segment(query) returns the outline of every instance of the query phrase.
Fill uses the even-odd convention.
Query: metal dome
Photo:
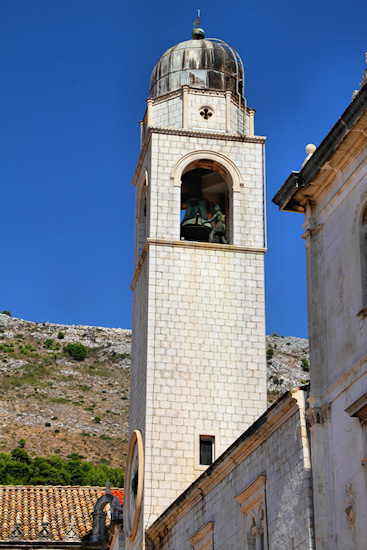
[[[244,71],[242,61],[238,54],[224,42],[216,39],[194,39],[178,43],[166,51],[159,60],[152,72],[150,83],[150,96],[156,98],[179,89],[185,85],[195,88],[223,91],[231,91],[235,94],[244,97]]]

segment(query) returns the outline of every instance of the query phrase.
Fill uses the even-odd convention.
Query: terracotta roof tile
[[[105,493],[105,488],[97,487],[62,486],[0,486],[0,541],[8,541],[19,513],[21,528],[24,534],[24,540],[37,540],[44,516],[46,514],[52,540],[62,540],[69,528],[73,515],[75,519],[75,526],[81,539],[92,530],[92,514],[94,506],[99,497]],[[123,489],[112,488],[111,492],[123,503]]]

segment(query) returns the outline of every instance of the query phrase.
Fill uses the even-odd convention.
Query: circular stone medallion
[[[124,503],[124,528],[126,536],[130,541],[134,540],[137,531],[142,501],[143,479],[143,469],[144,465],[142,436],[140,430],[136,430],[132,432],[129,442],[126,469]]]

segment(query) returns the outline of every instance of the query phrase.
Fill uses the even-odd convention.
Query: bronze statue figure
[[[218,236],[222,244],[227,244],[225,237],[226,226],[225,225],[225,217],[222,213],[219,205],[215,205],[214,208],[215,213],[209,221],[210,223],[215,222],[215,226],[212,226],[212,230],[209,236],[208,242],[213,243],[216,236]]]

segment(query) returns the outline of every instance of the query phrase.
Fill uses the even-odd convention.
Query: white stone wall
[[[216,131],[226,132],[226,102],[224,93],[216,95],[215,94],[195,93],[196,94],[190,93],[189,96],[188,123],[188,128],[201,129],[209,131],[218,130]],[[209,107],[213,110],[213,114],[210,118],[206,120],[200,116],[200,110],[204,107]]]
[[[237,104],[231,99],[231,133],[236,134],[242,134],[247,135],[249,131],[248,115],[244,113],[244,110],[239,110]]]
[[[225,92],[204,91],[200,92],[197,90],[189,89],[188,94],[187,117],[187,129],[201,129],[207,131],[215,131],[223,133],[227,133],[226,106],[226,99]],[[152,100],[152,111],[151,126],[155,127],[178,128],[183,128],[183,93],[177,92],[165,97]],[[238,109],[238,103],[231,97],[230,122],[230,133],[244,135],[248,134],[248,118],[243,109]],[[210,118],[205,119],[200,116],[200,110],[205,107],[210,107],[213,113]],[[144,123],[146,132],[147,121],[145,118]]]
[[[149,263],[147,258],[143,265],[138,279],[135,285],[133,297],[133,308],[132,339],[131,355],[133,363],[133,367],[134,371],[131,377],[130,392],[130,409],[129,413],[130,429],[130,434],[134,429],[138,429],[145,435],[146,409],[146,367],[147,345],[148,309],[148,297],[149,293],[148,282],[148,271]]]
[[[361,426],[359,419],[351,417],[345,410],[367,391],[367,314],[360,313],[363,307],[359,235],[361,210],[367,201],[367,150],[366,145],[358,150],[344,145],[343,150],[336,153],[330,161],[331,165],[343,158],[343,170],[323,171],[324,183],[318,199],[308,210],[306,217],[306,237],[309,319],[311,392],[310,405],[316,412],[327,403],[330,408],[329,418],[316,421],[311,428],[315,504],[317,549],[331,548],[335,550],[361,550],[365,548],[367,537],[367,527],[365,503],[367,499],[366,476],[361,461],[367,454],[365,427]],[[350,522],[346,513],[349,488],[352,492],[356,507],[356,521]]]
[[[147,237],[149,237],[150,217],[150,170],[151,148],[151,144],[150,141],[145,152],[144,164],[140,172],[138,181],[136,182],[135,201],[135,221],[134,244],[134,269],[136,269],[145,245]],[[146,188],[146,215],[144,220],[142,203],[144,192],[144,183]]]
[[[214,522],[213,531],[213,549],[218,550],[235,550],[246,548],[244,540],[245,531],[242,508],[235,498],[249,485],[261,475],[265,476],[265,501],[267,550],[304,550],[313,548],[311,490],[309,451],[302,402],[300,411],[296,406],[290,418],[285,411],[283,419],[264,441],[261,435],[261,425],[256,424],[248,435],[244,434],[236,444],[232,453],[236,458],[236,465],[233,470],[230,458],[226,463],[226,452],[222,461],[209,474],[209,479],[197,480],[195,489],[196,499],[189,493],[172,507],[163,519],[164,523],[171,526],[168,532],[154,548],[158,550],[174,549],[191,550],[189,539],[201,528],[210,521]],[[228,467],[229,473],[221,475]],[[262,443],[255,443],[259,439]]]
[[[149,291],[148,280],[149,262],[147,258],[141,269],[139,277],[134,286],[133,301],[132,330],[131,361],[130,399],[129,422],[129,438],[133,430],[140,430],[144,442],[146,430],[146,402],[148,390],[147,392],[147,379],[146,362],[148,342],[148,337],[147,333],[148,325],[148,299]],[[141,518],[139,528],[134,542],[135,546],[131,546],[131,543],[127,539],[125,544],[127,549],[134,547],[140,549],[144,548],[143,523]],[[144,508],[144,494],[143,496],[142,511]]]
[[[147,387],[145,447],[146,466],[145,497],[149,512],[145,516],[144,521],[153,521],[203,470],[195,459],[195,439],[202,435],[216,435],[216,452],[217,456],[233,442],[266,408],[265,312],[264,289],[263,254],[239,252],[209,245],[200,249],[195,243],[180,243],[169,245],[151,244],[149,250],[149,291],[148,320]]]
[[[367,391],[366,362],[333,388],[328,394],[327,400],[331,406],[330,419],[324,424],[316,424],[312,426],[314,486],[317,490],[315,497],[316,533],[323,542],[316,548],[323,548],[330,543],[330,547],[337,550],[365,550],[367,535],[367,513],[365,504],[367,500],[366,481],[366,472],[362,465],[362,459],[367,456],[366,439],[366,427],[361,426],[359,419],[350,417],[345,410]],[[356,516],[353,522],[349,521],[346,511],[350,495],[349,488],[354,501]]]
[[[183,117],[182,110],[182,95],[174,95],[174,97],[166,99],[165,101],[158,100],[153,103],[153,108],[152,125],[158,127],[163,127],[182,128]]]
[[[314,372],[313,391],[322,392],[346,371],[367,354],[367,317],[360,318],[357,315],[363,307],[362,292],[359,231],[361,206],[367,203],[367,150],[364,149],[344,173],[340,174],[308,215],[306,226],[311,228],[311,235],[307,237],[307,248],[310,333],[310,356],[313,363],[322,363],[322,372]]]

